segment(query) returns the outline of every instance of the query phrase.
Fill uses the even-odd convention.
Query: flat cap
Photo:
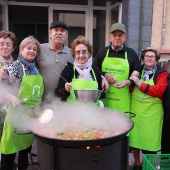
[[[125,33],[126,35],[126,28],[124,24],[120,23],[116,23],[112,25],[110,29],[110,33],[111,33],[116,30],[119,30]]]
[[[67,30],[68,30],[68,26],[63,22],[59,21],[57,21],[50,24],[50,30],[53,28],[58,27],[62,27],[66,29]]]

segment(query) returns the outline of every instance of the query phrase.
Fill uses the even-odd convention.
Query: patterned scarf
[[[148,69],[149,68],[146,68],[145,64],[144,66],[144,74],[142,79],[145,81],[150,79],[149,76],[153,74],[153,72],[154,74],[157,69],[157,65],[155,65],[152,67]]]
[[[24,59],[22,55],[21,55],[17,57],[17,61],[18,60],[25,66],[30,70],[30,74],[33,75],[38,75],[38,73],[36,69],[36,64],[34,60],[32,63],[31,63]]]

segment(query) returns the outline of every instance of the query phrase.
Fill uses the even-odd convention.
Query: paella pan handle
[[[131,112],[124,112],[125,115],[126,113],[128,117],[132,118],[136,116],[136,114]]]
[[[19,128],[14,128],[14,132],[19,135],[21,135],[32,134],[32,132],[28,130],[24,130]]]

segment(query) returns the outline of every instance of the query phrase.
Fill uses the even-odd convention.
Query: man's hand
[[[103,75],[102,80],[102,88],[105,88],[104,92],[107,93],[109,89],[109,84],[105,77]]]
[[[125,80],[119,83],[115,83],[114,86],[114,87],[118,88],[122,88],[126,86],[129,86],[130,85],[130,81],[129,80]]]
[[[115,77],[112,75],[108,73],[107,74],[106,72],[105,77],[109,84],[113,84],[117,81]]]

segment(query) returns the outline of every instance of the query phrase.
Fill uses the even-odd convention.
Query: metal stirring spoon
[[[67,83],[70,83],[62,76],[55,70],[51,70],[51,72],[55,72],[57,74]],[[72,86],[72,90],[75,90],[73,88]]]
[[[51,70],[51,72],[55,72],[57,74],[67,83],[68,83],[66,79],[62,76],[55,70]]]

